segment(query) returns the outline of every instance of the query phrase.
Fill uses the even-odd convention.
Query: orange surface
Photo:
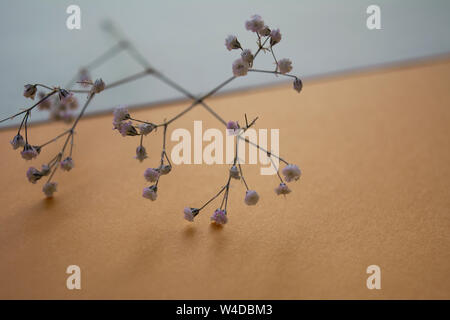
[[[0,298],[148,298],[152,299],[241,298],[400,298],[450,298],[450,144],[450,110],[449,105],[450,61],[444,61],[415,67],[380,71],[307,83],[300,96],[288,86],[269,88],[213,98],[207,101],[226,119],[242,119],[245,111],[250,117],[259,116],[256,128],[280,128],[281,154],[304,170],[301,180],[291,185],[293,192],[285,198],[275,196],[276,177],[258,175],[259,166],[245,165],[247,181],[262,196],[257,207],[246,207],[243,202],[244,188],[240,183],[234,183],[230,193],[229,224],[222,228],[212,227],[208,221],[214,205],[199,215],[193,224],[184,221],[182,211],[186,205],[199,206],[225,181],[227,166],[188,165],[178,166],[161,180],[158,201],[152,202],[141,197],[141,190],[146,184],[142,176],[144,168],[157,165],[160,149],[162,130],[144,142],[152,156],[141,164],[133,159],[137,138],[123,138],[111,130],[111,116],[90,117],[79,122],[74,157],[77,167],[68,173],[56,173],[59,189],[54,200],[44,200],[40,185],[32,185],[26,181],[25,172],[29,165],[8,144],[15,130],[0,131],[1,160],[0,267]],[[169,133],[175,128],[192,129],[194,120],[204,120],[204,128],[222,126],[199,106],[185,117],[175,122]],[[173,115],[186,106],[187,102],[166,107],[135,111],[135,117],[158,122]],[[31,130],[32,141],[39,143],[61,131],[64,126],[55,123],[34,126]],[[66,290],[66,267],[72,264],[80,265],[82,274],[82,290]],[[367,290],[365,269],[372,264],[381,266],[381,290]],[[57,151],[54,145],[30,163],[38,167]]]

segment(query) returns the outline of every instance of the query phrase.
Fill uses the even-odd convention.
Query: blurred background
[[[256,49],[254,34],[245,30],[244,23],[252,14],[260,14],[270,27],[280,28],[284,39],[274,48],[279,58],[290,58],[293,62],[293,73],[307,80],[315,77],[444,55],[450,52],[450,0],[425,0],[347,0],[343,1],[323,0],[244,1],[240,0],[215,1],[199,0],[184,1],[102,0],[91,1],[85,0],[60,1],[42,0],[5,0],[0,2],[0,25],[2,32],[2,46],[0,64],[1,80],[0,93],[2,97],[0,118],[4,118],[31,104],[31,100],[22,97],[23,85],[27,83],[39,83],[64,86],[82,66],[88,64],[115,44],[117,40],[100,27],[105,20],[113,21],[153,66],[195,94],[205,93],[231,75],[231,65],[239,53],[226,51],[224,40],[228,34],[236,34],[243,47]],[[100,94],[89,108],[89,113],[109,109],[120,104],[137,104],[154,103],[181,98],[181,94],[153,77],[146,77]],[[102,77],[107,84],[137,72],[143,68],[123,52],[91,73],[93,78]],[[221,92],[286,81],[266,74],[251,74],[232,83]],[[81,8],[81,30],[69,30],[66,26],[66,8],[74,3]],[[366,27],[367,7],[376,3],[381,9],[381,30],[370,30]],[[274,65],[269,54],[258,59],[255,67],[272,70]],[[33,113],[32,120],[47,119],[48,113]],[[0,125],[16,124],[20,118]]]

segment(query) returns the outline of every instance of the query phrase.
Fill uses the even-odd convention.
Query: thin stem
[[[279,156],[272,153],[255,143],[249,140],[247,139],[249,138],[243,138],[242,136],[238,135],[237,137],[238,139],[242,139],[247,143],[270,155],[278,159],[284,163],[286,164],[290,164],[289,163]]]
[[[67,130],[65,131],[54,138],[46,142],[39,146],[41,148],[47,145],[56,141],[61,137],[65,135],[71,131],[69,130]]]
[[[235,76],[232,76],[213,89],[205,95],[196,101],[200,103],[205,99],[213,95],[214,94],[226,85],[238,77]]]
[[[204,102],[203,100],[211,96],[233,80],[236,78],[232,77],[226,80],[201,98],[197,98],[179,85],[172,80],[155,70],[154,71],[153,75],[161,80],[176,90],[184,94],[188,97],[194,100],[192,104],[180,113],[168,121],[163,123],[157,126],[162,126],[165,124],[169,124],[176,120],[194,108],[197,104],[201,104],[204,108],[222,123],[226,126],[226,121]],[[142,61],[143,57],[137,51],[135,47],[130,44],[133,49],[134,53],[132,56],[146,68],[150,68],[150,64],[146,61]],[[262,44],[255,53],[254,60],[256,57],[270,38],[271,37],[267,37]],[[263,151],[268,152],[268,151],[256,144],[252,143],[246,138],[245,139],[239,136],[237,138],[242,139],[248,143],[252,144]],[[275,155],[272,155],[281,161],[287,164],[287,162],[280,157]],[[116,36],[117,38],[117,33],[112,32]]]
[[[81,90],[83,89],[79,90],[75,89],[76,90],[72,89],[71,89],[67,91],[70,91],[68,92],[75,93],[89,93],[92,91],[90,90]]]
[[[47,181],[47,183],[49,183],[54,175],[59,166],[58,167],[58,163],[61,159],[62,155],[63,154],[59,153],[56,158],[55,165]]]
[[[154,71],[153,75],[157,78],[164,82],[173,88],[182,93],[186,96],[194,100],[198,99],[197,98],[175,82],[159,72],[158,71]]]
[[[279,173],[279,171],[270,155],[268,154],[270,160],[272,165],[276,171],[277,175],[281,182],[281,183],[285,183],[284,182],[282,178]]]
[[[210,113],[223,124],[226,126],[227,124],[227,122],[220,116],[210,107],[205,103],[203,102],[200,104]]]
[[[68,136],[66,139],[64,144],[60,153],[62,155],[64,152],[71,137],[74,133],[74,130],[78,123],[78,122],[83,115],[86,109],[93,98],[95,94],[96,93],[91,93],[89,96],[88,100],[85,103],[81,111],[75,120],[71,128],[71,129],[68,130],[70,134]]]
[[[164,126],[163,137],[163,149],[164,153],[166,149],[166,140],[167,126],[169,125],[165,124]]]
[[[129,42],[126,43],[128,43],[127,52],[131,57],[143,67],[146,69],[150,69],[151,67],[147,60],[146,60],[144,56],[143,57],[137,49],[136,49],[134,45]]]
[[[224,196],[225,202],[224,209],[226,213],[228,198],[229,194],[229,190],[231,178],[231,175],[229,175],[228,181],[226,187],[225,195]],[[222,206],[221,207],[222,209]]]
[[[134,121],[142,123],[147,124],[153,125],[153,123],[137,119],[130,117],[127,119]]]
[[[23,118],[19,127],[18,131],[18,135],[19,135],[22,127],[27,117],[28,112]]]
[[[248,69],[249,72],[255,72],[270,73],[282,76],[289,77],[296,79],[297,79],[297,76],[292,75],[294,74],[283,73],[276,71],[264,70],[252,69]]]
[[[153,71],[149,70],[145,70],[135,74],[119,80],[110,84],[105,87],[105,90],[108,89],[136,80],[150,74]]]
[[[263,48],[264,50],[264,46],[266,43],[270,38],[270,36],[268,36],[264,41],[261,46],[260,45],[254,56],[254,60],[256,57]]]
[[[34,85],[36,86],[40,86],[49,90],[53,90],[55,89],[43,84],[38,83]]]
[[[85,66],[84,69],[93,69],[103,64],[107,61],[112,58],[126,48],[126,44],[122,43],[123,42],[118,42],[101,55],[99,56],[90,63]]]
[[[73,131],[81,117],[83,116],[86,109],[93,98],[95,94],[96,93],[91,93],[88,98],[80,113],[76,119],[71,129],[71,131]]]
[[[243,175],[243,172],[240,163],[238,155],[239,145],[239,141],[240,140],[236,139],[236,143],[234,164],[233,165],[237,164],[235,163],[237,162],[241,178],[244,183],[247,190],[249,190],[248,186],[245,179]],[[246,121],[247,123],[247,119],[246,117]],[[247,128],[249,127],[248,125]]]
[[[245,186],[248,192],[249,188],[243,175],[243,171],[241,167],[241,165],[238,159],[238,166],[240,173],[240,177],[241,175],[242,181],[243,181]]]
[[[165,157],[168,162],[168,163],[172,168],[172,165],[167,154],[167,152],[164,152]]]
[[[71,135],[71,139],[70,148],[69,157],[72,157],[73,145],[74,145],[73,141],[74,143],[74,132],[72,132]]]
[[[167,124],[165,124],[164,127],[163,137],[163,141],[161,157],[160,164],[162,168],[164,161],[164,159],[165,155],[167,159],[166,150],[166,140]]]
[[[118,42],[90,63],[86,65],[83,69],[90,70],[94,69],[105,63],[112,58],[125,49],[124,43]],[[77,72],[76,76],[75,76],[70,80],[66,86],[68,88],[72,87],[73,84],[78,80],[80,73],[81,72]]]
[[[48,162],[48,166],[51,168],[55,165],[58,159],[59,155],[59,152],[53,159]]]
[[[276,65],[275,73],[276,71],[277,73],[278,67],[278,62],[274,54],[272,44],[270,47],[270,51],[275,61]]]
[[[31,111],[27,111],[26,115],[25,116],[25,120],[24,124],[25,128],[25,141],[27,145],[28,143],[27,128],[27,123],[30,112]]]
[[[206,206],[214,200],[225,190],[226,186],[222,187],[218,193],[209,200],[201,207],[200,206],[199,211],[206,207]]]
[[[44,101],[57,92],[58,91],[54,90],[53,91],[49,93],[40,100],[30,107],[12,116],[0,120],[0,124],[1,123],[5,121],[10,120],[16,117],[17,116],[30,111],[42,102]]]
[[[297,78],[297,76],[289,74],[284,74],[277,71],[262,70],[256,69],[250,69],[247,71],[252,72],[268,73],[273,74],[280,75],[288,77]]]
[[[197,101],[196,101],[191,104],[191,105],[181,112],[169,120],[164,122],[162,125],[158,125],[160,126],[164,125],[168,125],[182,116],[188,112],[192,109],[198,104]]]

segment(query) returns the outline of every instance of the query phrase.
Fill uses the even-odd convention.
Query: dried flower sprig
[[[117,108],[114,112],[113,129],[117,129],[123,136],[140,136],[140,143],[136,149],[136,159],[143,162],[148,156],[143,143],[144,136],[156,131],[158,127],[163,127],[163,140],[159,167],[147,169],[144,175],[147,181],[155,183],[143,189],[143,196],[153,201],[157,199],[158,184],[161,176],[167,174],[173,169],[166,151],[166,137],[167,129],[170,124],[190,111],[199,104],[227,127],[232,134],[236,135],[236,153],[233,164],[228,172],[227,183],[209,200],[199,208],[185,208],[184,212],[186,220],[193,221],[200,211],[215,199],[223,194],[221,206],[212,214],[211,221],[217,224],[224,224],[228,221],[227,208],[231,179],[241,180],[246,188],[244,202],[248,205],[255,205],[259,199],[257,192],[248,188],[238,156],[238,145],[241,140],[265,152],[276,170],[281,183],[275,190],[277,194],[287,194],[291,191],[284,182],[272,158],[276,158],[287,165],[282,172],[285,177],[286,182],[295,181],[300,177],[300,170],[277,155],[243,137],[242,133],[254,124],[257,117],[249,124],[245,115],[246,126],[241,128],[237,122],[231,121],[227,122],[212,109],[205,101],[229,83],[238,77],[244,76],[251,72],[270,73],[294,78],[293,88],[300,93],[303,85],[301,79],[288,73],[292,70],[292,62],[288,59],[277,60],[273,47],[281,41],[280,29],[270,29],[259,16],[255,15],[245,24],[246,28],[256,34],[258,47],[254,55],[250,49],[243,49],[236,36],[229,36],[225,41],[226,48],[230,50],[241,49],[240,58],[232,63],[233,76],[229,78],[201,97],[197,97],[166,76],[154,69],[132,44],[122,36],[112,24],[108,25],[107,30],[118,39],[118,43],[89,64],[83,67],[65,88],[69,88],[78,83],[82,86],[82,90],[65,89],[38,84],[25,85],[24,96],[31,99],[38,95],[39,101],[32,106],[8,118],[1,120],[0,123],[20,115],[25,114],[18,132],[11,142],[14,149],[23,147],[22,156],[26,159],[35,159],[43,147],[65,136],[66,140],[60,152],[39,170],[32,166],[27,172],[27,179],[34,184],[45,175],[49,177],[43,188],[43,192],[51,197],[57,188],[57,183],[51,180],[58,167],[69,172],[74,166],[72,153],[75,128],[95,94],[107,89],[121,85],[148,75],[153,76],[180,92],[193,101],[188,107],[174,117],[159,124],[132,118],[125,107]],[[74,121],[72,127],[42,145],[35,146],[28,143],[28,120],[32,111],[37,105],[39,110],[50,110],[50,117],[55,120]],[[143,71],[107,85],[101,79],[91,80],[90,71],[112,58],[121,51],[125,51],[143,67]],[[257,69],[253,69],[255,59],[261,51],[271,53],[276,65],[275,71]],[[76,119],[71,111],[77,108],[78,102],[73,95],[84,92],[89,97]],[[50,92],[36,91],[39,86]],[[70,152],[65,152],[70,140]],[[20,134],[23,127],[25,134],[25,138]]]
[[[206,202],[204,205],[199,208],[186,207],[184,210],[184,216],[186,220],[193,222],[195,217],[199,214],[201,210],[223,193],[223,197],[220,207],[216,209],[211,217],[212,222],[218,225],[223,225],[228,222],[227,213],[227,208],[230,186],[232,179],[241,180],[245,186],[246,190],[244,201],[247,205],[251,206],[256,205],[259,200],[259,195],[255,190],[251,190],[248,185],[243,173],[238,154],[239,140],[238,138],[249,128],[255,124],[257,117],[249,123],[245,114],[246,126],[242,128],[238,127],[239,132],[236,140],[235,141],[235,154],[233,162],[229,170],[229,171],[226,185],[220,188],[219,192]],[[295,164],[288,164],[283,168],[282,172],[285,177],[286,182],[297,181],[301,175],[300,169]],[[277,196],[281,194],[285,195],[291,192],[283,180],[272,158],[269,152],[268,156],[274,168],[276,169],[277,175],[280,180],[280,185],[275,190]]]
[[[72,157],[74,142],[75,129],[79,121],[83,116],[86,109],[95,95],[100,93],[105,90],[136,80],[153,72],[150,68],[145,68],[145,70],[138,73],[119,80],[108,85],[100,78],[94,81],[91,80],[89,70],[99,66],[119,53],[119,52],[128,48],[128,43],[124,41],[120,41],[115,46],[111,48],[87,66],[81,68],[79,72],[68,84],[65,88],[54,86],[54,87],[38,83],[25,85],[23,95],[27,98],[34,99],[37,93],[39,100],[30,107],[22,111],[0,121],[0,123],[9,120],[13,119],[18,116],[24,115],[20,124],[17,135],[13,137],[11,144],[14,149],[23,148],[20,155],[26,160],[31,160],[36,158],[44,147],[66,136],[66,138],[61,150],[47,163],[42,165],[42,170],[40,171],[33,167],[29,168],[26,175],[29,181],[34,184],[44,176],[48,176],[48,179],[43,188],[43,192],[47,197],[51,197],[57,190],[57,183],[51,181],[58,167],[65,171],[69,171],[76,166]],[[71,127],[55,137],[40,145],[33,145],[29,143],[28,122],[32,112],[37,107],[38,110],[49,110],[51,120],[62,120],[68,123],[73,123]],[[78,106],[78,101],[74,94],[87,94],[87,99],[82,109],[76,118],[73,112]],[[69,88],[78,82],[85,89],[79,90]],[[142,150],[139,157],[144,158]],[[37,91],[40,87],[45,91]],[[22,130],[24,133],[25,138],[22,135]]]
[[[287,165],[282,171],[286,178],[286,182],[296,181],[300,176],[300,170],[296,165],[290,164],[282,158],[243,137],[242,133],[254,124],[257,119],[256,117],[250,124],[245,116],[246,127],[241,128],[237,121],[226,121],[215,112],[211,107],[206,104],[205,100],[214,94],[226,85],[238,77],[245,76],[249,72],[270,73],[294,78],[293,87],[299,93],[302,88],[302,82],[298,77],[287,73],[292,70],[292,62],[288,59],[282,59],[278,61],[272,48],[281,41],[281,34],[279,29],[270,30],[260,16],[254,15],[246,24],[247,29],[256,33],[258,48],[253,56],[251,49],[243,49],[236,36],[230,35],[225,40],[225,46],[230,51],[237,49],[241,49],[241,57],[233,62],[232,66],[233,76],[222,83],[200,98],[194,96],[177,84],[155,71],[155,76],[159,78],[194,101],[188,107],[171,119],[160,124],[156,124],[133,118],[121,108],[115,110],[113,123],[114,127],[120,131],[123,136],[140,136],[140,144],[137,148],[136,158],[141,161],[142,157],[137,154],[143,149],[143,134],[138,133],[138,123],[151,126],[150,132],[159,127],[164,127],[163,146],[165,146],[165,132],[171,123],[193,109],[196,105],[200,104],[227,127],[229,133],[237,136],[236,143],[236,153],[234,162],[229,171],[227,182],[212,198],[199,208],[186,207],[184,211],[185,219],[192,222],[202,209],[216,198],[223,194],[221,206],[215,211],[211,219],[215,224],[224,224],[228,221],[227,217],[227,204],[231,179],[240,179],[246,186],[246,195],[244,200],[247,205],[255,205],[259,199],[257,192],[249,189],[243,174],[237,151],[239,141],[242,140],[265,152],[269,158],[280,180],[280,185],[274,191],[278,194],[288,194],[290,190],[283,180],[272,158],[276,158]],[[158,183],[161,175],[161,168],[163,164],[164,154],[168,158],[163,147],[160,167],[147,169],[144,174],[147,181],[156,183],[144,189],[142,196],[155,201]],[[275,71],[252,69],[256,56],[262,51],[271,53],[276,65]],[[142,65],[148,67],[148,63],[141,59]],[[122,113],[123,117],[116,117]]]

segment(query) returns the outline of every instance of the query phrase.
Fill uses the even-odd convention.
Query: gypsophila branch
[[[28,168],[27,175],[29,182],[35,183],[44,176],[49,176],[43,190],[47,197],[52,197],[57,188],[57,182],[51,182],[59,166],[63,171],[69,171],[75,166],[72,157],[74,145],[74,136],[77,125],[95,95],[103,91],[126,84],[146,76],[151,75],[193,100],[191,104],[174,116],[158,124],[132,117],[125,107],[115,108],[113,126],[123,136],[140,136],[135,158],[142,162],[148,157],[144,144],[144,136],[156,131],[158,127],[163,127],[162,148],[159,164],[156,168],[148,168],[144,173],[144,178],[153,184],[143,189],[143,197],[155,201],[157,197],[158,186],[161,176],[171,173],[172,166],[166,150],[167,129],[172,123],[185,115],[199,104],[222,123],[235,137],[235,154],[232,165],[228,171],[227,183],[219,192],[198,209],[186,207],[184,213],[186,219],[192,221],[199,212],[223,193],[223,197],[220,206],[211,217],[211,221],[221,226],[228,221],[227,212],[230,185],[232,180],[242,180],[246,190],[244,202],[250,206],[255,205],[260,198],[256,191],[250,189],[245,178],[238,154],[239,143],[241,139],[267,154],[281,182],[275,190],[276,194],[286,195],[291,192],[283,180],[273,159],[277,159],[286,164],[282,171],[286,182],[297,181],[301,174],[299,168],[242,136],[244,132],[255,124],[258,117],[249,122],[245,113],[245,126],[241,127],[237,121],[226,121],[210,106],[205,101],[237,78],[245,76],[249,72],[269,73],[294,78],[293,88],[299,93],[302,88],[302,81],[288,72],[292,70],[291,60],[287,59],[277,60],[272,48],[281,41],[280,29],[270,29],[257,14],[245,23],[246,29],[256,34],[257,51],[253,55],[250,49],[244,49],[235,36],[228,36],[225,41],[226,48],[230,51],[238,49],[241,57],[232,63],[233,75],[202,96],[197,97],[174,81],[152,67],[145,57],[126,39],[120,33],[113,25],[109,25],[108,31],[117,38],[117,43],[97,58],[80,70],[65,89],[38,83],[25,85],[24,96],[31,99],[38,95],[40,100],[32,106],[8,118],[1,120],[0,123],[25,113],[17,133],[11,143],[14,149],[23,147],[21,154],[24,159],[29,160],[36,158],[43,148],[51,143],[57,142],[61,137],[67,136],[60,152],[39,170],[33,167]],[[49,110],[52,119],[73,122],[71,128],[38,146],[34,146],[29,143],[28,122],[31,112],[37,105],[39,110]],[[91,80],[89,72],[111,59],[121,51],[126,51],[132,59],[142,66],[143,70],[119,80],[105,84],[102,79]],[[252,68],[256,58],[260,51],[265,52],[270,51],[276,65],[275,71],[270,71]],[[87,94],[87,100],[76,118],[71,111],[79,106],[73,94]],[[75,89],[71,88],[75,83],[87,89]],[[51,91],[49,93],[37,92],[37,87]],[[25,132],[25,139],[20,135],[23,127]],[[66,148],[70,142],[70,149],[66,156]]]
[[[247,70],[250,72],[268,73],[284,76],[289,77],[296,79],[297,79],[297,76],[289,74],[285,74],[275,71],[264,70],[252,69]]]

